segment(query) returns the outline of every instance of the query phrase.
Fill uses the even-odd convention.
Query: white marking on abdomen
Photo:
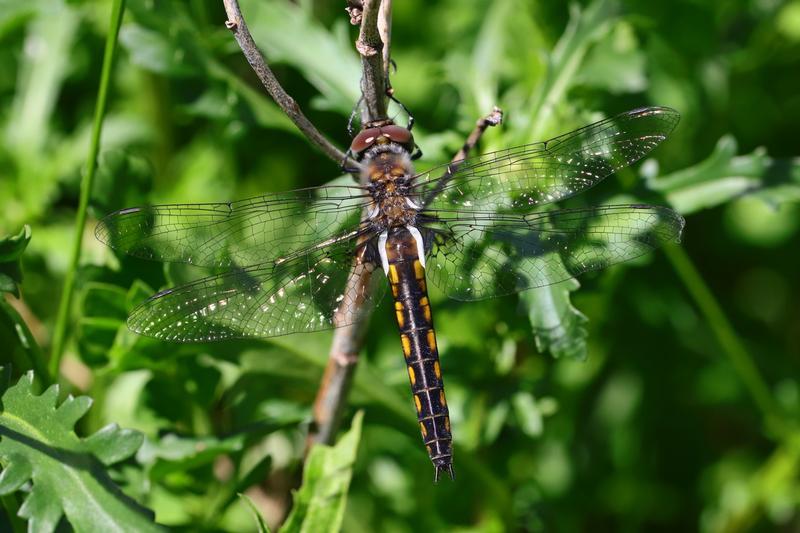
[[[386,244],[388,237],[388,231],[384,231],[379,235],[378,244],[378,249],[382,264],[383,270],[388,277],[389,268],[389,264],[386,249]]]
[[[424,242],[421,234],[417,228],[408,224],[406,227],[411,234],[415,240],[419,259],[419,260],[424,269],[425,267]]]

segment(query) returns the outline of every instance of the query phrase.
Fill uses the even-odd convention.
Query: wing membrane
[[[140,334],[172,342],[206,342],[232,338],[269,337],[299,332],[318,331],[353,323],[363,310],[376,304],[382,296],[386,285],[382,275],[372,275],[367,283],[351,286],[348,282],[351,272],[368,275],[376,269],[374,239],[366,242],[359,237],[342,239],[328,246],[295,254],[285,261],[271,262],[233,270],[158,293],[134,309],[127,321],[130,329]]]
[[[667,137],[679,121],[679,114],[668,107],[648,107],[634,110],[609,118],[547,141],[517,147],[464,160],[453,173],[444,165],[417,176],[417,193],[430,210],[459,211],[529,210],[533,207],[567,198],[593,186],[609,175],[641,159]]]
[[[682,217],[669,208],[634,205],[622,205],[544,212],[525,215],[457,215],[453,218],[428,225],[431,249],[428,255],[426,272],[429,279],[450,297],[459,300],[475,300],[503,295],[556,283],[588,271],[597,270],[638,257],[665,243],[679,241],[684,222]]]
[[[97,238],[117,250],[136,257],[167,262],[182,262],[211,267],[228,267],[263,263],[353,228],[359,223],[365,192],[357,187],[326,186],[266,195],[234,202],[198,204],[180,204],[130,208],[112,213],[102,219],[95,230]]]

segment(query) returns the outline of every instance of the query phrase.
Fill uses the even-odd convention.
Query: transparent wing
[[[529,210],[534,206],[555,202],[590,188],[614,172],[642,158],[666,138],[679,121],[679,114],[674,110],[664,107],[648,107],[634,110],[609,118],[547,141],[526,145],[467,159],[453,172],[448,172],[447,164],[416,176],[416,194],[429,210],[465,211]]]
[[[368,195],[358,187],[326,186],[265,195],[235,202],[199,204],[181,204],[128,208],[109,214],[100,221],[95,232],[98,239],[115,249],[135,257],[168,262],[182,262],[211,267],[225,267],[263,263],[351,229],[359,223],[361,210]]]
[[[426,224],[429,247],[426,270],[427,278],[450,297],[460,300],[477,300],[550,285],[592,270],[596,270],[637,257],[665,243],[679,241],[684,222],[682,217],[669,208],[641,205],[621,205],[544,212],[525,215],[456,215],[451,219]]]
[[[266,263],[230,271],[158,293],[134,309],[128,320],[129,329],[144,335],[173,342],[206,342],[232,338],[269,337],[293,333],[323,330],[352,323],[361,312],[380,301],[386,285],[383,275],[370,275],[375,269],[375,239],[366,240],[361,236],[344,238],[332,244],[295,254],[283,261]],[[348,281],[352,272],[369,278],[362,283],[352,285]]]

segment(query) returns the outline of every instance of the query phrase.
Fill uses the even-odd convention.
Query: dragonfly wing
[[[366,194],[361,188],[342,186],[326,186],[266,195],[234,202],[198,204],[181,204],[128,208],[109,214],[100,221],[95,232],[98,239],[115,249],[132,256],[166,262],[181,262],[213,267],[228,267],[263,263],[295,250],[302,249],[328,237],[353,228],[358,224]]]
[[[294,254],[286,259],[233,270],[160,292],[138,306],[130,315],[127,325],[135,332],[158,339],[176,342],[206,342],[232,338],[269,337],[299,332],[317,331],[354,323],[362,310],[377,304],[385,289],[384,277],[370,274],[376,270],[374,238],[352,237],[321,247]],[[363,282],[354,284],[350,280],[351,274],[364,275]]]
[[[644,205],[605,206],[535,213],[526,215],[460,214],[451,219],[428,224],[430,248],[427,259],[426,276],[447,295],[458,300],[476,300],[508,294],[527,289],[546,286],[574,277],[582,273],[633,259],[665,243],[679,241],[684,222],[683,218],[671,209]]]
[[[517,147],[464,160],[456,168],[444,165],[416,176],[416,193],[426,206],[432,210],[491,211],[502,209],[528,210],[535,206],[554,202],[569,197],[593,186],[608,176],[644,157],[669,135],[679,121],[679,114],[674,110],[664,107],[650,107],[633,110],[595,123],[547,141]]]

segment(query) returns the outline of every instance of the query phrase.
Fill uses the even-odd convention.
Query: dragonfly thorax
[[[401,145],[394,143],[383,145],[377,145],[369,150],[365,162],[364,171],[368,189],[372,198],[373,209],[371,217],[375,223],[384,228],[389,228],[414,224],[417,214],[420,209],[412,196],[411,180],[414,174],[408,151]]]

